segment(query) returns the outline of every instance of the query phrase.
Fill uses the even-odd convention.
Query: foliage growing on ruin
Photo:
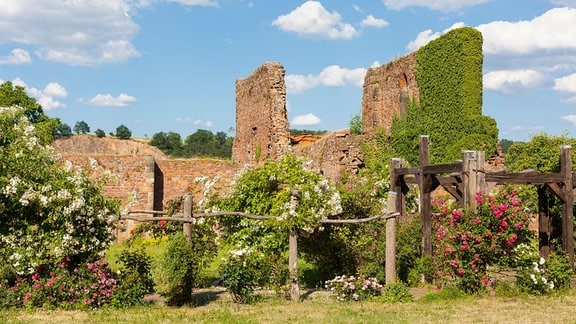
[[[393,121],[391,130],[392,136],[392,146],[398,154],[412,164],[417,164],[419,135],[430,135],[432,163],[449,163],[461,158],[461,150],[484,150],[489,155],[496,151],[498,131],[495,120],[490,117],[481,115],[482,101],[482,34],[472,28],[467,27],[453,30],[423,47],[417,53],[417,60],[415,72],[420,92],[420,101],[409,103],[407,117],[397,118]]]

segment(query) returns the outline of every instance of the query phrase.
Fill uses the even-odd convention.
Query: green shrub
[[[154,284],[151,274],[151,259],[146,253],[142,247],[141,249],[132,251],[128,250],[124,250],[118,260],[121,266],[121,270],[119,270],[119,284],[113,295],[110,305],[117,307],[128,307],[143,304],[145,295],[149,293],[153,292]]]
[[[341,276],[336,276],[334,279],[326,281],[326,288],[330,290],[335,296],[338,301],[359,301],[381,295],[382,291],[382,286],[377,279],[372,277],[370,278],[343,275]]]
[[[424,257],[417,258],[414,263],[414,267],[409,270],[408,279],[408,284],[413,287],[421,286],[424,283],[431,283],[434,279],[436,274],[436,270],[434,266],[432,257],[422,256]]]
[[[245,249],[235,251],[231,251],[232,256],[224,263],[220,266],[219,271],[222,281],[223,286],[227,288],[234,302],[244,304],[251,304],[254,300],[254,289],[256,285],[256,266],[250,261],[254,261],[249,256],[249,251]]]
[[[158,267],[154,269],[155,277],[155,283],[159,294],[165,298],[167,305],[182,305],[190,301],[192,290],[198,277],[200,260],[198,255],[195,255],[192,244],[188,242],[183,234],[177,234],[169,238],[165,253]]]
[[[385,302],[393,303],[398,302],[404,303],[405,302],[410,302],[414,300],[414,299],[408,288],[407,284],[400,282],[389,284],[384,287],[382,297],[378,298]]]

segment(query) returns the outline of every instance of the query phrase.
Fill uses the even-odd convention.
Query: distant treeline
[[[311,130],[301,129],[303,130],[295,129],[290,129],[290,135],[300,135],[304,134],[315,135],[324,135],[328,133],[328,131],[326,130]]]
[[[156,147],[169,156],[178,157],[186,157],[203,156],[208,157],[231,158],[232,152],[233,137],[229,137],[225,132],[218,132],[215,134],[208,130],[199,129],[194,133],[188,136],[182,141],[181,137],[178,133],[172,132],[162,132],[154,134],[149,144]]]

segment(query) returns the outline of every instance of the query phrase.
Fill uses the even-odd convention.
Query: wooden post
[[[486,194],[488,189],[488,185],[486,182],[484,166],[485,167],[485,151],[476,151],[476,157],[477,157],[475,165],[476,166],[475,171],[476,183],[475,196],[478,191],[482,192],[482,194]],[[474,207],[477,207],[476,199],[474,199]]]
[[[420,172],[418,182],[420,194],[420,211],[422,219],[422,244],[424,255],[428,256],[432,256],[432,237],[431,214],[431,194],[429,190],[426,190],[427,175],[424,174],[424,167],[430,165],[429,146],[429,135],[420,135]]]
[[[569,257],[571,266],[574,267],[574,248],[573,225],[573,205],[574,201],[573,192],[573,185],[571,151],[571,146],[567,145],[561,147],[561,173],[563,174],[564,180],[563,192],[564,198],[562,209],[562,247]]]
[[[289,268],[290,288],[291,286],[290,293],[291,299],[294,303],[300,301],[300,296],[298,279],[297,262],[297,229],[291,229],[289,235]],[[301,192],[297,190],[294,190],[291,196],[290,209],[295,210],[298,204],[301,194]]]
[[[476,198],[476,194],[478,190],[478,182],[477,173],[479,169],[477,163],[479,156],[477,151],[463,151],[462,171],[463,199],[463,207],[477,207]]]
[[[387,214],[388,214],[386,221],[386,252],[385,261],[385,283],[388,284],[394,283],[396,280],[396,216],[392,216],[396,213],[397,192],[390,191],[388,194]]]
[[[184,198],[184,203],[183,210],[184,218],[192,218],[193,200],[193,196],[190,194],[186,194]],[[188,222],[184,222],[186,223],[183,223],[183,233],[189,243],[192,239],[192,224]]]
[[[400,218],[406,215],[405,208],[405,190],[407,194],[408,189],[407,187],[403,188],[402,183],[396,174],[395,169],[398,168],[404,167],[405,163],[402,159],[398,158],[392,158],[390,164],[389,171],[390,169],[390,190],[396,192],[395,211],[400,213]]]
[[[552,223],[550,218],[549,209],[549,196],[545,185],[540,185],[537,187],[538,199],[538,228],[539,236],[538,234],[539,244],[539,255],[543,257],[547,257],[551,251],[550,242],[551,237],[552,233]]]

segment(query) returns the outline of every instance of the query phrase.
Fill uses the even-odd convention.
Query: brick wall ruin
[[[275,159],[290,151],[290,127],[288,122],[286,106],[286,91],[284,79],[285,70],[281,64],[276,62],[268,62],[257,68],[248,78],[236,80],[236,135],[234,141],[232,157],[233,161],[243,164],[253,164],[268,159]]]
[[[362,125],[364,133],[371,133],[380,128],[390,132],[393,116],[405,116],[408,104],[410,100],[419,101],[419,90],[414,71],[416,62],[416,53],[412,53],[386,64],[373,68],[369,68],[365,76],[363,88],[362,107]]]

